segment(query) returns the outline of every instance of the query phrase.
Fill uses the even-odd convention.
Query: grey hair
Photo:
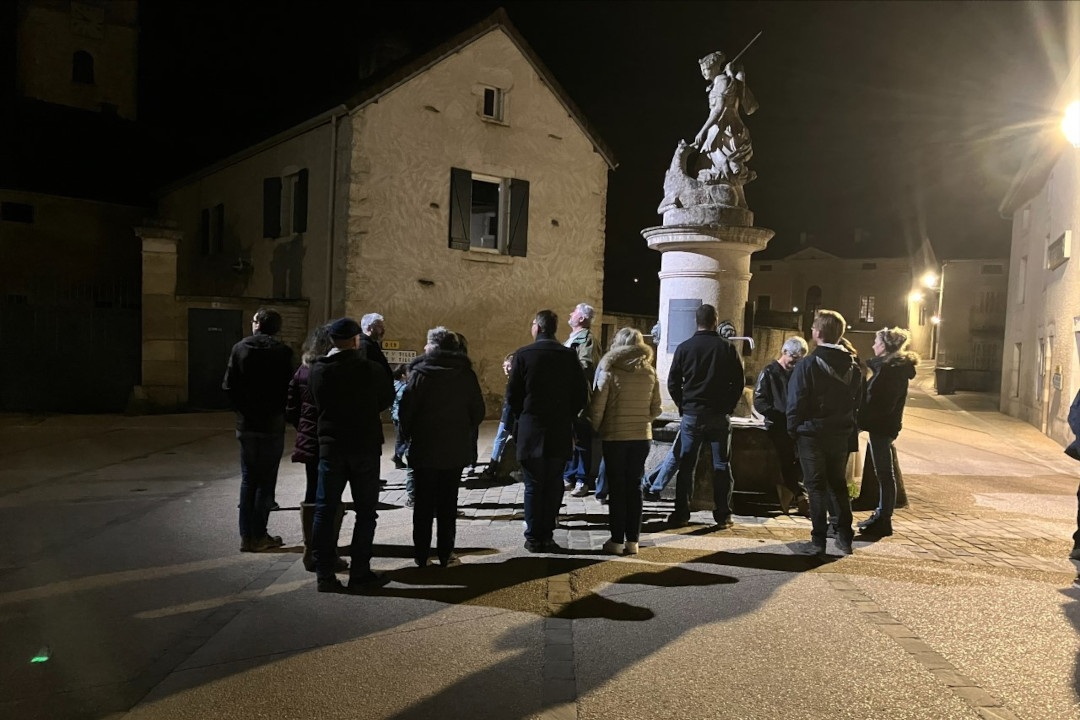
[[[910,332],[906,329],[898,327],[889,328],[887,327],[876,332],[876,339],[880,340],[888,353],[896,353],[904,350],[910,339]]]
[[[782,352],[794,357],[800,358],[806,355],[808,351],[808,346],[804,338],[797,336],[792,336],[786,339],[782,347]]]
[[[427,345],[437,349],[451,352],[460,350],[460,342],[457,334],[444,326],[438,326],[427,331]]]
[[[595,314],[595,310],[592,306],[585,303],[580,303],[575,307],[581,313],[585,320],[591,322],[593,319]]]
[[[375,322],[381,321],[385,322],[384,317],[378,313],[368,313],[363,316],[360,323],[362,331],[367,332]]]

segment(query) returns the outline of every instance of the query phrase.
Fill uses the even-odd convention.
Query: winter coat
[[[371,454],[380,455],[383,443],[381,412],[389,407],[393,399],[393,386],[390,376],[375,362],[366,359],[359,350],[351,349],[318,358],[310,370],[308,383],[318,411],[318,431],[320,458],[339,457],[346,454]]]
[[[766,428],[771,429],[775,427],[786,433],[787,388],[792,371],[784,369],[778,361],[774,360],[762,369],[755,386],[753,397],[753,409],[763,417]]]
[[[846,350],[819,345],[806,357],[797,363],[788,382],[787,409],[787,427],[789,434],[818,437],[840,435],[848,438],[856,431],[855,414],[862,381],[862,375],[856,358]]]
[[[288,389],[288,397],[285,414],[285,420],[297,430],[293,453],[291,457],[292,462],[305,463],[317,462],[319,458],[318,425],[318,411],[309,387],[310,368],[306,365],[301,365],[293,376]]]
[[[387,359],[381,348],[380,343],[369,336],[365,334],[361,334],[361,349],[367,359],[375,362],[383,368],[391,382],[393,381],[393,374]]]
[[[516,351],[506,390],[506,401],[510,408],[513,431],[517,444],[517,457],[519,461],[544,458],[554,460],[567,460],[571,457],[573,444],[573,423],[587,402],[588,387],[582,367],[575,352],[565,347],[549,336],[540,333],[535,342]]]
[[[605,441],[647,440],[652,438],[652,422],[661,412],[661,399],[658,380],[651,363],[651,351],[645,347],[634,345],[614,348],[601,359],[596,376],[596,387],[592,395],[588,412],[588,420]]]
[[[411,468],[440,469],[460,469],[471,463],[475,452],[475,433],[485,414],[485,405],[477,378],[468,357],[462,353],[435,350],[416,359],[410,366],[411,375],[401,397],[399,408],[399,427],[403,438],[409,443],[408,462]]]
[[[232,348],[222,386],[226,392],[237,415],[237,430],[243,432],[283,433],[285,425],[284,415],[289,382],[293,372],[291,348],[267,334],[257,333],[240,341]]]
[[[585,378],[590,387],[593,383],[600,353],[594,342],[591,329],[585,328],[580,334],[570,339],[566,346],[575,351],[585,374]]]
[[[678,346],[673,356],[668,376],[668,391],[682,415],[729,415],[733,413],[741,396],[745,382],[741,358],[731,342],[712,331],[698,330],[695,334]]]
[[[866,384],[858,414],[859,428],[875,435],[885,435],[895,439],[901,430],[903,412],[907,397],[909,381],[915,377],[919,357],[913,353],[903,352],[871,358],[866,362],[872,373]]]

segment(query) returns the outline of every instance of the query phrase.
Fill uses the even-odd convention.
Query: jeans
[[[456,532],[458,487],[463,468],[443,469],[415,468],[415,504],[413,510],[413,532],[414,556],[420,566],[426,564],[430,549],[432,532],[432,522],[437,520],[437,552],[441,561],[445,562],[453,552]]]
[[[577,485],[588,486],[590,482],[590,476],[592,456],[591,450],[593,431],[589,421],[581,418],[574,421],[574,445],[572,458],[566,463],[563,474],[563,478],[566,483],[573,483]]]
[[[316,502],[318,487],[319,465],[319,461],[316,460],[305,463],[305,469],[306,481],[305,494],[303,502],[306,504],[312,504]]]
[[[608,486],[606,464],[604,457],[602,456],[596,480],[595,494],[594,495],[597,500],[603,500],[608,498]]]
[[[241,480],[239,500],[239,529],[241,538],[258,539],[266,536],[269,513],[273,505],[279,465],[284,449],[284,432],[273,433],[236,431],[241,449]]]
[[[649,475],[644,484],[644,488],[657,493],[661,492],[678,470],[681,457],[681,435],[677,435],[668,453],[660,465]]]
[[[641,480],[645,462],[651,445],[650,440],[633,440],[629,441],[603,441],[603,457],[607,472],[610,487],[609,520],[612,542],[619,543],[626,541],[635,542],[639,540],[642,516],[642,503]]]
[[[706,443],[710,445],[714,472],[713,477],[714,520],[728,519],[732,513],[732,497],[734,482],[730,466],[731,432],[728,418],[722,415],[700,416],[683,415],[680,424],[681,443],[676,490],[674,517],[687,520],[690,516],[689,501],[693,493],[694,473],[700,447]]]
[[[531,458],[521,461],[524,483],[524,511],[526,527],[525,532],[525,539],[536,542],[546,542],[552,540],[559,510],[561,506],[564,492],[562,476],[565,461],[548,458]]]
[[[376,511],[380,488],[379,480],[380,456],[374,453],[344,453],[330,457],[322,457],[319,464],[319,481],[313,530],[313,546],[317,577],[324,579],[333,577],[336,558],[335,518],[346,485],[350,486],[356,515],[352,541],[350,577],[362,578],[369,572],[373,541],[378,517]]]
[[[874,470],[878,480],[880,491],[880,497],[877,512],[878,516],[884,520],[891,519],[895,507],[897,490],[892,456],[893,439],[886,435],[869,433],[868,446],[874,466]]]
[[[501,460],[504,449],[509,436],[510,410],[509,405],[504,403],[502,414],[494,442],[491,454],[491,464],[497,464]]]
[[[398,421],[394,421],[395,433],[394,458],[399,460],[406,454],[407,448],[407,444],[401,435],[400,426]]]
[[[814,543],[823,547],[826,541],[829,509],[830,504],[834,504],[837,538],[851,540],[853,536],[852,515],[846,480],[846,470],[848,458],[848,438],[844,436],[822,436],[818,437],[798,436],[797,446],[808,496],[812,526],[811,536]]]
[[[795,442],[783,427],[775,427],[768,428],[767,433],[775,449],[781,472],[783,486],[797,497],[805,496],[806,492],[803,484],[801,467],[796,453]]]

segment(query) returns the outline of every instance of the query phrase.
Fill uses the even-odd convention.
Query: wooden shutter
[[[211,251],[210,234],[210,209],[203,209],[201,213],[199,235],[202,255],[209,255]]]
[[[294,193],[293,218],[293,232],[300,233],[307,231],[308,207],[308,171],[306,168],[299,171]]]
[[[264,178],[263,199],[263,238],[278,238],[281,234],[280,220],[281,210],[281,196],[282,182],[280,177]]]
[[[224,248],[224,228],[225,224],[224,215],[224,204],[218,204],[213,209],[211,235],[212,240],[211,245],[211,252],[217,254],[222,253]]]
[[[511,179],[510,186],[509,233],[507,248],[507,253],[512,256],[524,257],[527,253],[527,241],[529,198],[529,181],[517,179]]]
[[[470,171],[457,168],[451,168],[449,248],[468,251],[470,247],[470,228],[472,204],[472,175]]]

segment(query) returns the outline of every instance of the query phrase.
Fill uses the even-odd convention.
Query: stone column
[[[657,368],[665,414],[675,415],[677,411],[667,391],[666,383],[673,353],[668,351],[671,300],[695,300],[716,307],[719,320],[731,320],[741,334],[748,293],[750,254],[765,248],[775,231],[756,227],[709,225],[694,225],[651,227],[641,231],[649,247],[662,253],[659,317],[662,337],[657,350]]]
[[[135,227],[135,233],[142,241],[142,370],[141,385],[136,387],[133,400],[136,410],[150,410],[177,409],[187,402],[187,352],[186,319],[176,297],[177,283],[177,257],[178,247],[183,235],[174,225],[158,226]]]

